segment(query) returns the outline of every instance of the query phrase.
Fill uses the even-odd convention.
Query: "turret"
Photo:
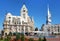
[[[28,12],[28,11],[24,3],[21,9],[21,17],[25,19],[27,22]]]

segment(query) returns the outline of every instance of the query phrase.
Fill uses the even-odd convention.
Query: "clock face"
[[[25,12],[25,10],[22,11]]]

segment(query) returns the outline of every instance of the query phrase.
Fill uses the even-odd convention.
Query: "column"
[[[28,25],[28,27],[28,33],[30,30]]]
[[[25,34],[25,25],[24,27],[24,36]]]
[[[20,32],[21,34],[21,30],[22,30],[20,25]]]
[[[15,29],[17,33],[17,26],[15,26]]]

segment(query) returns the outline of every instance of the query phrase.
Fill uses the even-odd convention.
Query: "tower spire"
[[[49,4],[47,5],[48,11],[47,21],[46,24],[51,24],[51,14],[49,8]]]
[[[21,17],[25,19],[26,23],[27,22],[28,14],[28,10],[25,4],[24,3],[21,9]]]

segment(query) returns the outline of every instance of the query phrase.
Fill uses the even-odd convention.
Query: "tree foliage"
[[[16,40],[20,39],[20,34],[18,32],[16,35]]]
[[[11,37],[7,36],[8,37],[3,40],[5,41],[10,41]]]
[[[46,38],[44,37],[43,41],[46,41]]]
[[[40,39],[39,37],[38,41],[42,41],[41,37]]]
[[[35,31],[38,31],[38,28],[36,26]]]
[[[21,34],[21,41],[24,41],[25,39],[24,34]]]

